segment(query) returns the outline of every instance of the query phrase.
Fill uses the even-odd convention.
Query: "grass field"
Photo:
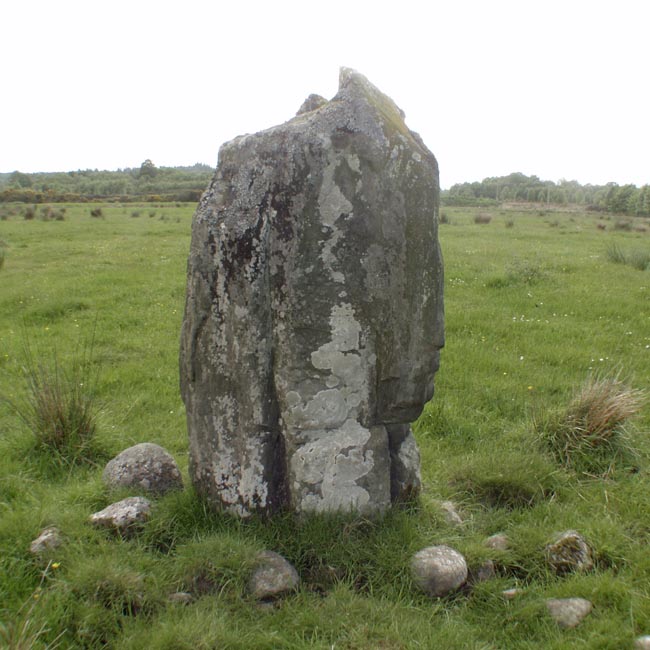
[[[380,521],[317,517],[299,524],[287,515],[270,522],[237,520],[208,514],[190,489],[161,498],[141,536],[119,541],[88,526],[87,516],[126,494],[108,494],[100,479],[104,461],[134,443],[148,441],[164,445],[178,460],[188,486],[185,413],[178,391],[178,348],[193,205],[153,206],[69,205],[62,220],[23,219],[16,213],[0,223],[0,394],[19,405],[24,400],[26,345],[35,360],[66,366],[91,346],[98,409],[98,429],[89,462],[70,464],[36,447],[31,433],[6,404],[0,406],[0,642],[11,648],[302,649],[397,649],[632,648],[635,637],[650,633],[650,438],[650,408],[646,403],[628,434],[634,452],[605,456],[587,467],[562,464],[541,441],[534,424],[565,407],[590,374],[618,375],[635,389],[650,386],[650,272],[627,262],[650,252],[648,223],[574,212],[491,210],[489,221],[470,210],[447,208],[439,231],[445,260],[446,343],[436,381],[436,395],[415,426],[422,455],[424,489],[419,506],[391,513]],[[419,593],[411,581],[408,562],[415,551],[432,544],[447,544],[461,551],[473,567],[490,558],[498,564],[497,575],[467,591],[434,602]],[[245,593],[253,554],[266,547],[293,561],[303,579],[299,593],[265,609]],[[595,567],[589,572],[557,577],[546,566],[543,549],[556,532],[578,529],[595,549]],[[544,598],[585,597],[595,604],[592,614],[576,629],[562,630],[545,613]],[[29,543],[48,525],[58,525],[66,541],[48,566],[30,556]],[[437,502],[452,499],[465,519],[460,527],[447,522]],[[484,538],[501,531],[512,540],[507,552],[486,548]],[[193,591],[198,598],[188,606],[169,603],[168,595],[179,590]],[[501,593],[512,586],[523,590],[517,598],[507,601]]]

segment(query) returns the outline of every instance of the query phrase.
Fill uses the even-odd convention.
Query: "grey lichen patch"
[[[321,259],[325,268],[336,283],[344,283],[345,277],[340,268],[340,264],[333,250],[344,236],[344,232],[337,225],[338,220],[350,217],[353,211],[353,207],[337,184],[335,178],[337,170],[343,159],[331,158],[323,172],[323,178],[318,197],[318,206],[326,237],[322,242]]]
[[[370,439],[370,432],[353,419],[349,419],[335,430],[311,431],[308,435],[309,440],[295,451],[291,463],[291,474],[293,478],[293,490],[298,496],[297,509],[302,512],[330,512],[335,511],[366,512],[371,499],[369,492],[358,484],[359,480],[371,472],[374,466],[372,450],[366,450],[365,446]]]
[[[237,455],[234,450],[229,453],[227,448],[223,448],[221,453],[214,458],[211,473],[219,483],[219,491],[225,510],[241,517],[248,517],[256,510],[263,510],[268,506],[269,488],[268,483],[264,479],[263,451],[264,447],[253,437],[246,441],[247,449],[247,461],[244,466],[240,466],[237,461]]]

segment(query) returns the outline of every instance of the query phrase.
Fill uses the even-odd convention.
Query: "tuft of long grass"
[[[36,358],[28,342],[24,346],[24,374],[26,385],[25,397],[20,401],[10,401],[10,405],[19,418],[33,434],[37,447],[54,453],[59,460],[66,462],[89,461],[92,456],[92,445],[97,429],[97,408],[95,393],[97,375],[92,362],[92,344],[74,356],[66,366],[62,364],[56,351],[52,353],[51,358]]]
[[[46,644],[44,639],[50,631],[47,624],[39,620],[37,609],[40,602],[44,584],[49,576],[51,564],[49,562],[42,574],[39,584],[27,600],[22,605],[16,618],[6,624],[0,621],[0,640],[7,649],[14,650],[30,650],[41,647],[47,650],[53,650],[59,647],[62,633],[56,636],[52,642]]]
[[[488,224],[492,221],[492,216],[488,213],[482,212],[480,212],[474,215],[474,223],[477,224]]]
[[[561,463],[568,467],[596,467],[604,460],[613,460],[618,454],[633,451],[626,434],[629,421],[636,415],[644,404],[645,392],[628,387],[617,375],[608,377],[591,376],[585,382],[562,412],[550,416],[536,421],[535,425],[538,433]]]
[[[621,264],[627,264],[627,258],[625,254],[618,244],[612,243],[607,250],[607,257],[611,262]]]
[[[607,250],[607,256],[610,261],[614,263],[622,264],[631,266],[636,269],[642,271],[648,270],[650,267],[650,250],[635,250],[628,252],[623,251],[617,244],[611,244]]]
[[[634,268],[641,271],[645,271],[650,269],[650,250],[635,250],[630,253],[628,259],[628,264]]]

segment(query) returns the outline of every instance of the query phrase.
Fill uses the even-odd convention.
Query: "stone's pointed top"
[[[310,94],[305,100],[296,114],[298,116],[308,112],[314,111],[328,103],[326,99],[320,95],[314,94]]]
[[[348,67],[342,66],[339,71],[339,90],[346,86],[355,76],[363,78],[366,81],[365,77],[353,69]]]
[[[351,68],[341,66],[339,74],[339,96],[346,91],[361,91],[371,102],[379,107],[383,108],[383,112],[396,112],[402,121],[405,119],[405,113],[395,103],[391,98],[383,93],[375,86],[362,74]]]

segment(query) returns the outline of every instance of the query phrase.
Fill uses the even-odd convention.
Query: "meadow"
[[[650,269],[634,262],[650,253],[650,227],[646,219],[515,206],[482,210],[443,207],[440,237],[445,263],[446,339],[434,397],[414,427],[421,451],[424,488],[419,503],[374,520],[342,516],[242,521],[209,513],[188,484],[185,415],[178,388],[178,350],[193,204],[69,205],[63,218],[24,218],[17,206],[0,223],[0,397],[0,467],[0,647],[18,648],[293,649],[316,648],[324,650],[440,648],[451,650],[632,648],[635,637],[650,633],[650,406],[647,402],[625,432],[624,445],[598,457],[565,463],[542,438],[539,425],[563,410],[589,376],[616,377],[635,389],[650,387]],[[25,404],[27,359],[66,368],[81,356],[89,360],[89,381],[97,409],[97,431],[88,455],[76,462],[41,447],[10,405]],[[157,499],[153,516],[138,536],[122,540],[88,526],[88,515],[129,494],[109,494],[100,478],[104,463],[129,445],[147,441],[163,445],[180,464],[187,489]],[[491,558],[498,567],[495,576],[447,598],[433,601],[416,590],[408,566],[413,553],[431,544],[448,544],[464,554],[472,568]],[[302,580],[300,591],[272,605],[261,605],[246,593],[246,583],[256,551],[276,550],[296,565]],[[594,569],[558,577],[545,563],[544,548],[557,531],[577,529],[595,550]],[[576,629],[563,630],[546,614],[545,598],[586,597],[595,607]],[[29,554],[30,543],[47,525],[58,525],[66,541],[47,564]],[[512,542],[507,550],[488,549],[484,539],[495,533],[506,533]],[[462,517],[462,526],[448,521],[439,503],[452,500]],[[168,595],[179,590],[194,593],[193,604],[169,603]],[[503,598],[504,589],[520,588],[517,598]]]

